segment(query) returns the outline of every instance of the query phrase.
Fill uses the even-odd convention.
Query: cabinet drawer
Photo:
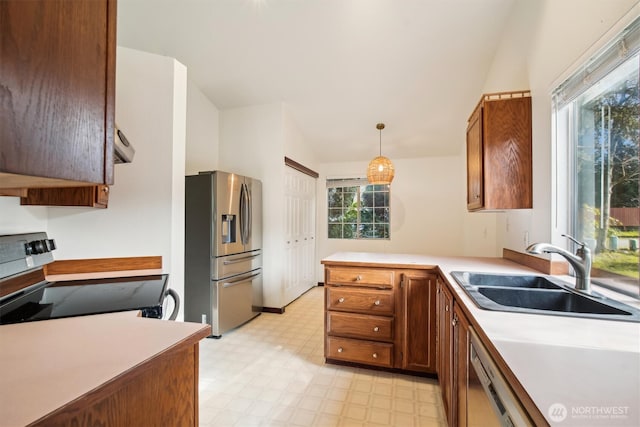
[[[392,367],[392,363],[393,345],[389,343],[382,343],[369,341],[365,341],[343,338],[327,337],[326,350],[326,357],[333,359],[386,367]]]
[[[327,322],[326,326],[328,335],[341,336],[368,339],[378,341],[393,341],[393,318],[387,317],[365,315],[335,312],[327,312]]]
[[[327,284],[349,285],[362,286],[369,286],[381,288],[392,288],[394,280],[394,271],[390,270],[350,268],[338,268],[333,267],[327,268],[326,275],[326,280]]]
[[[325,287],[326,297],[326,304],[327,310],[333,310],[365,313],[363,314],[394,315],[394,304],[393,291],[346,288],[340,287]]]

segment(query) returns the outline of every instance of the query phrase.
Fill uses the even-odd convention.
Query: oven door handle
[[[178,293],[174,290],[170,288],[166,290],[164,295],[165,297],[169,296],[173,299],[174,303],[174,305],[173,310],[171,314],[168,318],[168,320],[174,321],[177,317],[180,306],[180,299]]]
[[[233,286],[243,283],[251,281],[256,277],[260,275],[262,273],[260,272],[248,276],[232,281],[228,281],[223,283],[223,288],[227,288]]]

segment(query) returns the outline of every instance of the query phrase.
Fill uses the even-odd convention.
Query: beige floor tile
[[[398,427],[446,427],[437,380],[372,370],[327,364],[324,360],[324,290],[320,287],[313,289],[288,306],[284,314],[263,313],[252,321],[226,334],[221,338],[202,340],[200,346],[200,425],[206,427],[296,426],[331,427],[389,426]]]

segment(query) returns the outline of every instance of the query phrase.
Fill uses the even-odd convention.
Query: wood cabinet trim
[[[46,276],[55,275],[73,274],[86,273],[109,272],[135,270],[162,269],[162,256],[147,256],[145,257],[130,257],[108,258],[84,259],[58,260],[44,266],[44,271]]]
[[[318,178],[319,174],[311,169],[285,156],[284,161],[285,165],[313,178]]]
[[[569,272],[569,264],[565,261],[554,261],[532,255],[519,252],[510,249],[504,248],[502,257],[520,264],[534,269],[548,275],[567,275]]]

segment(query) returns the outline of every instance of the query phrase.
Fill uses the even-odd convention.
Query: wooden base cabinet
[[[435,300],[436,276],[429,270],[392,269],[383,266],[375,267],[346,266],[342,264],[334,266],[328,264],[325,268],[325,358],[329,361],[338,361],[417,372],[436,373],[435,314],[436,304]]]
[[[403,308],[402,342],[403,346],[401,367],[406,370],[424,372],[434,372],[436,368],[436,328],[436,276],[432,274],[412,272],[408,273],[401,273],[401,284]]]
[[[453,328],[452,324],[453,316],[453,297],[441,278],[438,278],[436,294],[437,329],[438,333],[437,346],[437,370],[445,414],[449,425],[454,427],[453,396],[453,356],[454,352],[453,339]]]
[[[469,324],[468,320],[458,305],[454,303],[454,310],[452,323],[453,329],[453,387],[454,405],[453,405],[455,425],[465,427],[469,425],[469,420],[467,414],[467,400],[468,382],[470,345]]]
[[[470,342],[469,329],[470,323],[459,305],[454,302],[453,294],[439,278],[436,292],[437,298],[438,339],[437,348],[438,361],[437,362],[439,383],[441,387],[443,402],[448,425],[454,427],[460,427],[469,425],[467,414],[468,367]]]

